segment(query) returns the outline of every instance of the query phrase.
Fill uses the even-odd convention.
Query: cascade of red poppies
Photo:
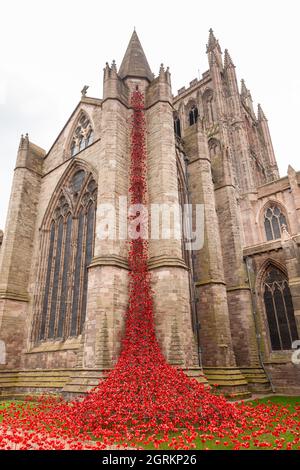
[[[153,318],[153,303],[150,282],[150,275],[148,271],[148,241],[144,238],[145,230],[137,223],[136,231],[136,235],[141,234],[131,239],[130,243],[128,260],[130,269],[129,274],[129,306],[126,321],[125,337],[123,341],[122,353],[119,362],[118,367],[129,360],[131,364],[144,364],[147,360],[147,356],[155,357],[155,361],[159,362],[163,361],[163,357],[156,339]],[[138,208],[146,205],[147,201],[147,180],[146,176],[147,170],[146,152],[145,131],[144,98],[142,93],[137,90],[132,93],[131,104],[133,111],[131,121],[131,151],[130,174],[130,202],[132,206]],[[136,217],[140,217],[141,213],[137,211]]]

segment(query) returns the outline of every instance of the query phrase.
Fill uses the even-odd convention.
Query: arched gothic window
[[[61,189],[57,202],[50,214],[43,232],[43,248],[40,277],[38,284],[39,290],[36,304],[37,320],[34,332],[34,340],[40,341],[49,339],[64,338],[81,334],[85,319],[87,300],[88,267],[92,260],[94,243],[96,200],[96,183],[91,174],[84,170],[77,168],[68,179]]]
[[[287,226],[287,222],[285,216],[277,205],[271,205],[266,209],[264,217],[264,223],[267,240],[272,240],[281,238],[282,226]]]
[[[283,272],[274,266],[270,266],[266,274],[264,282],[264,300],[268,324],[272,349],[273,350],[287,350],[292,348],[292,342],[298,339],[298,335],[293,306],[290,290],[287,279]]]
[[[181,138],[181,123],[179,118],[176,114],[174,117],[174,130],[175,134],[177,137]]]
[[[93,143],[94,134],[92,126],[90,120],[86,114],[82,114],[75,129],[73,137],[72,136],[70,151],[71,149],[71,156],[75,156],[76,154],[84,149]]]
[[[198,108],[194,105],[193,105],[190,110],[189,113],[189,125],[191,126],[195,124],[197,122],[198,118]]]

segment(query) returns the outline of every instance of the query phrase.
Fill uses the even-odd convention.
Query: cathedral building
[[[300,335],[300,175],[289,165],[287,176],[280,178],[266,116],[261,106],[254,110],[251,94],[244,81],[238,86],[234,63],[227,49],[223,54],[214,33],[210,30],[207,48],[208,70],[176,94],[172,93],[170,71],[162,65],[156,77],[152,72],[136,32],[132,35],[120,68],[114,61],[103,69],[103,98],[88,97],[85,86],[80,101],[48,152],[31,142],[27,134],[21,137],[16,162],[6,225],[4,233],[0,232],[0,397],[15,397],[30,393],[55,392],[70,397],[86,392],[99,382],[115,364],[119,354],[128,300],[128,243],[126,234],[118,237],[100,236],[104,216],[103,207],[115,207],[117,228],[120,233],[122,201],[129,195],[131,96],[136,87],[144,93],[147,145],[147,179],[149,204],[203,205],[204,209],[204,242],[200,249],[186,250],[182,237],[149,239],[149,266],[154,294],[156,333],[163,352],[168,361],[199,380],[211,385],[218,384],[221,391],[231,397],[244,398],[254,393],[300,393],[300,367],[296,349]]]

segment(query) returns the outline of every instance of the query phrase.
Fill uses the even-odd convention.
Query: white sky
[[[227,47],[236,66],[238,79],[245,78],[247,87],[251,90],[255,106],[260,101],[268,119],[281,174],[285,175],[289,162],[295,169],[300,170],[298,145],[300,100],[300,64],[299,51],[300,41],[299,14],[300,0],[253,0],[249,1],[229,0],[153,0],[149,1],[137,0],[0,0],[1,23],[0,30],[1,57],[0,64],[0,229],[4,227],[17,148],[21,133],[29,133],[31,141],[48,150],[79,100],[83,85],[89,85],[88,96],[102,97],[102,71],[106,61],[111,62],[114,58],[119,66],[135,25],[153,73],[157,74],[161,62],[170,67],[172,75],[173,93],[208,69],[206,50],[209,27],[213,28],[223,51]]]

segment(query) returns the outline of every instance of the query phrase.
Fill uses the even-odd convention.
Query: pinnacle
[[[231,67],[235,67],[230,55],[227,48],[226,50],[225,48],[224,55],[224,67],[227,68],[231,66]]]
[[[25,138],[23,134],[22,133],[20,139],[20,143],[19,145],[21,146],[25,144],[28,144],[29,142],[29,136],[28,133],[25,134]]]
[[[153,79],[153,75],[144,52],[136,31],[134,29],[126,51],[119,70],[119,76],[123,79],[129,76],[134,77],[146,78],[150,81],[154,80]]]
[[[257,116],[258,114],[258,119],[259,121],[266,120],[267,120],[263,110],[260,104],[258,104],[258,111]]]
[[[288,174],[296,174],[296,172],[294,168],[293,169],[292,165],[289,164],[288,167]]]
[[[243,78],[241,81],[241,95],[243,96],[247,96],[249,93],[249,91],[246,86],[245,81]]]
[[[210,28],[209,33],[208,47],[211,47],[215,45],[217,41],[212,28]]]
[[[212,29],[213,28],[210,28],[209,33],[209,35],[207,47],[207,52],[211,52],[212,51],[217,47],[219,50],[221,52],[218,40],[216,38]]]

